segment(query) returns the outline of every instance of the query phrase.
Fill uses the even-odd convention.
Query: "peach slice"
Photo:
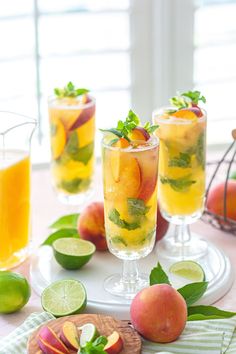
[[[66,352],[63,352],[54,347],[45,341],[40,337],[38,337],[38,344],[40,348],[44,354],[62,354]],[[69,353],[68,351],[67,353]]]
[[[114,151],[113,155],[111,159],[111,167],[114,179],[117,183],[119,181],[121,165],[121,153],[118,151]],[[124,138],[120,138],[119,140],[115,142],[112,146],[114,147],[121,148],[125,148],[129,146],[129,142]]]
[[[121,352],[123,348],[123,341],[121,337],[118,332],[114,331],[110,336],[107,337],[108,341],[105,347],[104,346],[104,351],[105,351],[109,354],[117,354]]]
[[[56,350],[58,350],[51,353],[62,353],[69,354],[69,350],[68,349],[51,328],[47,326],[42,326],[38,334],[38,340],[40,348],[42,349],[40,345],[40,343],[49,347],[49,349],[51,348]],[[50,352],[45,352],[46,354]]]
[[[78,351],[79,347],[79,338],[78,336],[77,329],[74,323],[70,321],[65,321],[62,327],[61,331],[60,338],[67,347],[73,350]]]
[[[203,115],[202,111],[197,105],[193,105],[193,106],[188,108],[188,110],[192,112],[198,117],[202,117]]]
[[[193,121],[197,119],[197,115],[192,111],[189,109],[181,109],[177,111],[170,115],[172,116],[184,119],[191,120]]]
[[[142,181],[138,197],[139,199],[143,199],[145,202],[149,200],[154,192],[157,184],[157,174],[158,156],[155,149],[152,151],[146,151],[141,154],[143,155],[138,158],[138,162],[140,167],[141,175],[141,181]]]
[[[148,141],[150,137],[150,134],[142,127],[137,127],[135,128],[129,133],[128,137],[133,141],[133,140]]]
[[[63,123],[59,120],[55,120],[51,122],[51,147],[53,159],[55,159],[59,158],[63,151],[66,143],[66,134],[65,129]]]
[[[95,106],[94,104],[90,104],[92,105],[88,107],[83,109],[79,115],[78,117],[70,128],[70,130],[73,130],[78,128],[84,124],[88,121],[93,117],[94,117],[95,113]],[[92,100],[88,97],[90,96],[86,96],[86,102],[84,103],[90,103],[91,101]]]

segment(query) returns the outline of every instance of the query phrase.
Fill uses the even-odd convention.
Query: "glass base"
[[[29,256],[30,252],[30,247],[28,246],[19,251],[14,253],[11,257],[6,260],[0,260],[0,269],[1,271],[8,270],[14,268],[18,266],[25,261],[25,259]]]
[[[126,299],[133,299],[138,292],[149,285],[149,279],[148,275],[144,274],[139,274],[139,276],[137,280],[132,282],[127,282],[123,281],[123,277],[119,274],[114,274],[105,279],[104,283],[104,287],[106,291],[107,291],[113,295],[122,297]]]
[[[67,194],[60,192],[56,192],[58,197],[58,200],[62,203],[68,205],[82,206],[86,202],[90,200],[94,193],[94,189],[93,188],[89,188],[87,191],[79,193],[80,194]]]
[[[191,237],[190,241],[185,242],[181,243],[182,242],[176,242],[174,236],[170,236],[165,239],[163,239],[157,243],[156,251],[159,258],[174,259],[175,261],[182,260],[195,260],[202,257],[206,256],[208,251],[208,247],[207,242],[203,240],[193,236]]]

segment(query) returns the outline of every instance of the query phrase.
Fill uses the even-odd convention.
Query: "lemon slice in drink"
[[[96,249],[93,243],[88,241],[75,238],[61,238],[53,242],[53,249],[55,258],[58,263],[64,268],[70,270],[79,269],[89,261],[94,253]]]
[[[54,282],[44,290],[41,297],[41,301],[43,309],[56,317],[60,317],[75,314],[81,313],[85,309],[87,301],[87,297],[85,288],[79,281],[72,279],[65,279]]]
[[[90,323],[88,323],[79,328],[82,330],[80,338],[80,345],[81,347],[85,347],[87,342],[95,340],[98,336],[99,334],[94,324]]]
[[[200,282],[205,280],[205,274],[203,268],[196,262],[187,260],[185,261],[180,261],[173,264],[171,266],[169,269],[170,273],[187,279],[192,281],[193,282]]]

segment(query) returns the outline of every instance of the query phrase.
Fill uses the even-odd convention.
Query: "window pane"
[[[4,1],[5,0],[1,1],[1,6],[0,17],[10,16],[19,15],[31,14],[33,11],[33,1],[31,0],[10,0]]]
[[[129,37],[128,14],[81,14],[77,13],[72,15],[49,16],[45,16],[40,19],[40,52],[43,57],[52,54],[61,54],[74,53],[84,51],[92,51],[108,49],[125,49],[129,47]]]
[[[39,9],[44,12],[48,11],[49,12],[59,11],[72,10],[104,10],[111,9],[109,10],[118,9],[127,9],[129,5],[130,0],[118,0],[120,1],[114,0],[71,0],[38,0],[39,4]]]
[[[2,59],[15,57],[22,56],[32,56],[34,51],[34,34],[33,19],[20,19],[0,20],[0,41],[1,45],[0,56],[0,60]]]
[[[51,94],[54,88],[63,86],[70,80],[79,86],[87,87],[94,90],[109,88],[126,87],[130,85],[130,77],[129,58],[128,54],[112,54],[108,55],[103,55],[83,56],[64,58],[58,58],[44,59],[41,64],[42,90],[44,94]]]

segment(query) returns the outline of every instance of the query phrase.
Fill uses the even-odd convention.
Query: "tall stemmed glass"
[[[125,298],[133,298],[140,289],[148,285],[148,275],[138,273],[137,260],[146,256],[153,250],[155,240],[157,202],[157,180],[158,158],[158,142],[156,138],[152,137],[147,142],[141,141],[136,141],[131,145],[122,147],[122,143],[114,144],[104,138],[102,144],[103,175],[104,181],[105,228],[107,241],[110,252],[117,257],[123,260],[123,273],[112,275],[105,280],[104,286],[107,291],[115,295],[121,296]]]
[[[205,255],[207,251],[207,243],[200,239],[191,236],[189,225],[193,223],[201,217],[204,208],[205,192],[205,167],[206,145],[206,112],[201,110],[202,114],[199,118],[192,112],[187,109],[180,110],[173,114],[173,108],[167,108],[154,112],[153,117],[154,123],[160,125],[155,134],[160,138],[159,167],[158,192],[158,200],[163,217],[171,223],[176,225],[174,234],[162,240],[158,245],[158,253],[161,257],[183,259],[194,259]]]

